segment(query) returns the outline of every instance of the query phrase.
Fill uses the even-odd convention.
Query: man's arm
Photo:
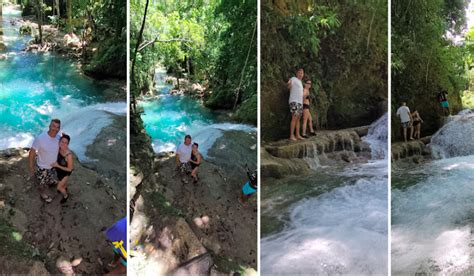
[[[29,170],[30,174],[33,174],[34,172],[35,159],[36,155],[36,150],[34,148],[30,148],[28,160],[29,162]]]
[[[288,90],[289,88],[290,90],[292,85],[292,81],[290,78],[287,83]]]
[[[179,167],[180,164],[179,155],[179,153],[176,153],[176,163]]]

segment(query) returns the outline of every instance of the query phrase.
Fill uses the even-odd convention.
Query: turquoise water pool
[[[156,96],[142,99],[139,105],[145,110],[142,116],[147,133],[151,136],[154,150],[157,152],[174,151],[179,143],[183,141],[185,135],[189,134],[193,137],[193,141],[199,143],[201,152],[206,158],[209,150],[223,133],[227,131],[239,131],[249,134],[239,139],[250,139],[255,140],[255,148],[249,149],[248,153],[256,156],[256,128],[249,125],[234,123],[223,120],[215,113],[203,106],[200,101],[187,95],[180,95],[170,94],[171,86],[165,83],[166,71],[161,68],[156,70],[155,78],[156,84]]]
[[[20,12],[10,7],[5,9],[2,24],[4,35],[3,39],[7,47],[6,51],[0,53],[3,57],[0,62],[0,149],[16,147],[30,147],[33,137],[46,129],[51,118],[59,118],[62,122],[62,131],[71,135],[72,139],[71,147],[81,160],[86,160],[85,149],[87,145],[91,144],[102,128],[112,122],[111,113],[126,115],[126,102],[108,102],[103,96],[103,92],[107,87],[82,74],[76,62],[52,53],[38,54],[22,51],[26,42],[30,40],[30,36],[19,36],[19,25]]]

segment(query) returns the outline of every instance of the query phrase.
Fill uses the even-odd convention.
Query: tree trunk
[[[137,55],[139,46],[141,42],[144,29],[146,21],[147,12],[149,3],[149,0],[146,1],[144,16],[143,14],[143,18],[142,23],[139,33],[132,62],[131,73],[130,71],[131,77],[132,88],[136,83],[135,74],[134,75],[135,69],[136,57]],[[131,111],[134,113],[136,109],[136,101],[135,94],[132,90],[131,97]]]
[[[39,41],[41,46],[43,46],[43,34],[42,30],[43,16],[42,9],[43,11],[43,1],[41,0],[37,0],[36,3],[36,9],[38,21],[39,37]]]
[[[60,2],[59,0],[55,0],[55,4],[52,5],[55,5],[56,10],[56,14],[58,17],[59,20],[60,16]]]
[[[67,29],[68,31],[72,31],[72,0],[67,0],[67,11],[66,9],[67,17]]]

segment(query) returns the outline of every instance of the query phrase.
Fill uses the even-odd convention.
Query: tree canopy
[[[406,101],[411,110],[417,109],[425,121],[423,128],[426,135],[434,132],[443,124],[442,111],[437,99],[437,93],[446,90],[452,112],[459,111],[462,107],[460,92],[467,87],[466,62],[470,63],[470,50],[460,40],[466,30],[466,23],[465,10],[468,4],[467,0],[444,0],[422,1],[398,0],[392,2],[392,111],[394,112],[402,101]],[[399,126],[396,116],[392,116],[394,125]],[[398,133],[398,127],[393,127],[394,138]]]
[[[214,108],[232,108],[236,98],[234,92],[240,85],[242,92],[241,98],[238,102],[239,108],[247,111],[239,118],[245,121],[256,122],[256,93],[257,82],[256,63],[257,56],[256,21],[257,1],[212,1],[208,0],[192,1],[150,1],[145,21],[143,18],[146,5],[146,1],[131,0],[131,29],[130,50],[138,49],[137,53],[131,52],[131,58],[136,58],[133,70],[131,90],[134,96],[139,96],[152,89],[154,67],[158,64],[166,67],[169,73],[179,78],[185,78],[193,82],[208,83],[209,88],[204,100],[205,105]],[[145,22],[143,33],[138,46],[140,31],[143,22]]]

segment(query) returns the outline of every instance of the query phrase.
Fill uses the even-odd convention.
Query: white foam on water
[[[470,268],[471,238],[472,224],[474,220],[474,205],[472,204],[474,196],[474,156],[466,156],[439,160],[426,165],[425,172],[432,176],[403,191],[395,189],[392,193],[392,272],[398,274],[414,274],[418,272],[430,274],[435,273],[443,275],[468,274]]]
[[[11,134],[0,138],[0,149],[15,148],[17,148],[30,147],[32,143],[34,138],[32,134],[28,133],[18,133],[16,134]]]
[[[152,145],[153,149],[155,153],[176,151],[178,146],[173,143],[169,142],[164,142],[160,140],[156,139],[157,140],[153,140]]]
[[[126,115],[126,102],[115,102],[113,103],[103,103],[80,107],[73,104],[63,106],[58,110],[50,114],[52,118],[59,118],[61,121],[61,131],[66,133],[71,136],[71,142],[70,147],[81,161],[91,161],[85,154],[88,145],[92,144],[95,139],[102,129],[112,123],[112,118],[110,113],[118,115]]]
[[[126,102],[102,103],[85,106],[82,106],[80,100],[70,99],[63,99],[59,109],[48,102],[38,107],[31,105],[32,110],[50,118],[57,118],[61,120],[61,131],[71,136],[71,142],[70,147],[81,161],[90,161],[85,154],[87,146],[93,143],[93,142],[102,129],[112,123],[112,118],[110,114],[122,115],[126,115]],[[15,133],[4,133],[0,139],[0,148],[4,149],[7,148],[30,147],[35,136],[40,133],[29,133],[31,132]],[[47,124],[42,131],[47,131]]]
[[[371,149],[371,153],[372,159],[386,159],[388,151],[388,115],[386,112],[383,116],[373,123],[371,125],[369,128],[368,134],[361,139],[369,144]]]
[[[446,158],[458,156],[474,155],[474,113],[469,109],[460,112],[458,115],[450,116],[448,122],[432,136],[430,146],[434,157],[441,158]]]
[[[198,127],[193,126],[193,130],[189,131],[193,141],[199,143],[199,150],[204,158],[209,158],[207,154],[209,149],[213,146],[217,139],[221,137],[225,131],[242,131],[252,133],[258,131],[255,127],[243,124],[223,123],[219,123],[217,124],[205,125]]]
[[[387,249],[388,245],[387,228],[387,190],[386,179],[371,178],[358,180],[355,185],[349,185],[335,189],[318,197],[301,201],[295,204],[290,211],[290,224],[281,232],[262,239],[261,243],[262,275],[272,275],[283,274],[294,275],[309,274],[313,275],[352,274],[386,274],[387,268]]]

